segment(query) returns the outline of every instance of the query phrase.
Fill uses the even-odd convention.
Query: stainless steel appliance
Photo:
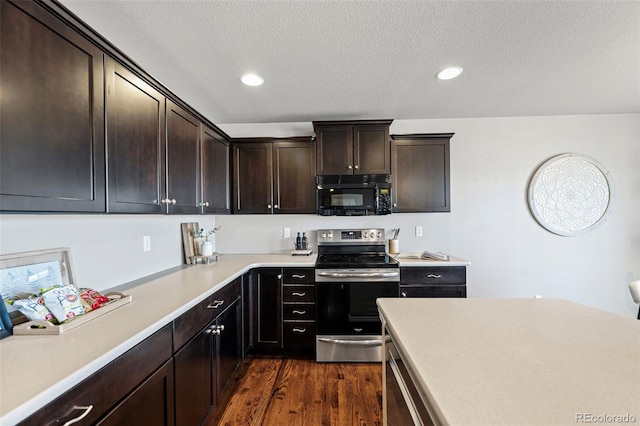
[[[334,215],[383,215],[390,214],[392,209],[391,198],[391,188],[390,177],[386,175],[365,175],[361,176],[317,176],[317,196],[318,214],[327,216]]]
[[[316,360],[322,362],[381,362],[381,324],[375,300],[380,297],[398,297],[400,275],[398,262],[385,252],[385,237],[383,229],[348,229],[346,230],[317,230],[318,258],[315,266],[316,294],[316,321],[317,329]]]

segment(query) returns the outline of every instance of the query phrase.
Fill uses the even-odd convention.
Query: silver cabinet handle
[[[213,303],[208,305],[207,308],[208,309],[216,309],[223,305],[224,304],[224,300],[215,300]]]
[[[401,297],[407,297],[407,295],[406,291],[402,291],[401,293]]]
[[[359,169],[359,166],[357,165],[354,166],[355,169]]]
[[[209,202],[204,202],[200,203],[200,206],[203,207],[209,207]]]
[[[441,274],[427,274],[426,277],[429,278],[433,278],[438,279],[442,278]]]
[[[175,205],[177,201],[175,200],[177,199],[172,199],[171,202],[172,205]]]
[[[295,332],[300,333],[304,333],[306,332],[306,328],[293,328],[292,331]]]
[[[205,330],[204,331],[205,334],[209,334],[214,333],[215,335],[215,332],[216,326],[211,326],[209,327]]]
[[[393,206],[396,207],[397,207],[397,203],[393,203]]]
[[[292,278],[297,278],[302,279],[306,277],[306,274],[298,275],[300,274],[294,274],[293,273]]]
[[[274,206],[274,209],[279,209],[279,207],[276,203]]]
[[[350,165],[349,164],[348,169],[352,169],[352,166]]]
[[[161,204],[168,204],[168,199],[163,199],[165,198],[161,199]]]
[[[399,276],[399,272],[371,272],[367,273],[349,272],[317,272],[317,276],[323,277],[340,278],[386,278],[395,277]]]
[[[292,296],[296,296],[303,297],[306,295],[306,292],[301,292],[303,293],[298,292],[294,292],[293,291]]]
[[[220,335],[222,330],[218,329],[220,328],[216,328],[211,331],[211,334],[218,336]]]
[[[74,406],[73,409],[76,410],[85,410],[82,414],[77,417],[66,422],[63,426],[68,426],[78,422],[85,418],[92,410],[93,409],[93,405],[88,405],[90,406]]]
[[[280,279],[278,280],[282,279],[282,274],[278,274],[277,277],[277,279]]]
[[[225,326],[224,325],[220,325],[216,328],[219,329],[220,331],[224,331],[225,330]]]
[[[303,315],[307,312],[304,310],[293,310],[292,313],[302,315]]]
[[[268,204],[267,208],[270,209],[272,208],[271,204]]]

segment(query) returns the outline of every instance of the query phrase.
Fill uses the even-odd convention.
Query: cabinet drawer
[[[462,266],[458,267],[408,267],[400,268],[400,280],[401,284],[466,284],[466,267]]]
[[[314,304],[284,304],[283,307],[283,317],[285,321],[290,320],[298,320],[315,321],[315,310],[316,308]]]
[[[283,285],[283,302],[315,302],[315,286],[297,286]]]
[[[316,331],[315,322],[284,322],[284,345],[286,349],[293,350],[303,348],[309,348],[315,346]]]
[[[171,342],[172,330],[169,324],[122,355],[61,396],[39,410],[20,424],[25,425],[63,424],[83,414],[83,409],[92,408],[78,425],[86,425],[93,424],[162,365],[171,358]]]
[[[237,278],[220,290],[210,296],[202,302],[174,320],[174,343],[173,350],[175,352],[194,336],[204,327],[234,302],[241,294],[241,278]]]
[[[312,268],[284,268],[284,275],[283,284],[314,284],[315,276],[315,270]]]
[[[420,285],[400,286],[399,295],[402,299],[403,297],[410,298],[466,298],[466,285],[453,285],[449,284],[447,285]]]

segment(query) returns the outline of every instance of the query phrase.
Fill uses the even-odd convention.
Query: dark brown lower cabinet
[[[405,298],[466,298],[466,266],[453,266],[451,267],[404,267],[400,268],[400,276],[399,296]]]
[[[283,326],[281,305],[282,301],[282,268],[259,268],[254,271],[253,280],[253,302],[254,322],[253,327],[254,339],[254,348],[257,350],[281,350],[283,347]]]
[[[241,346],[242,338],[242,305],[240,299],[236,299],[228,308],[212,321],[175,355],[175,401],[176,425],[200,425],[211,410],[216,408],[225,390],[227,384],[242,361],[242,350]]]
[[[171,359],[172,349],[172,328],[169,324],[107,365],[73,388],[42,408],[19,424],[26,425],[48,425],[61,424],[90,425],[112,416],[114,420],[126,418],[127,422],[119,424],[173,425],[173,367]],[[148,413],[153,411],[155,415],[148,417],[141,417],[140,409]],[[145,418],[145,422],[139,423],[128,419]],[[72,422],[81,416],[81,420]]]
[[[115,426],[127,424],[138,424],[164,426],[174,425],[174,367],[173,358],[166,363],[119,404],[104,418],[97,424],[101,426]]]

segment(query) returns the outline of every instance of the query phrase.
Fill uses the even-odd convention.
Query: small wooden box
[[[19,253],[0,256],[0,292],[11,321],[14,335],[60,334],[74,328],[114,310],[119,307],[131,302],[133,296],[118,292],[114,292],[103,294],[111,300],[100,307],[61,324],[56,325],[48,321],[30,321],[5,301],[21,294],[39,294],[40,289],[58,285],[62,286],[71,284],[78,288],[74,272],[69,248],[58,248],[53,249]]]

